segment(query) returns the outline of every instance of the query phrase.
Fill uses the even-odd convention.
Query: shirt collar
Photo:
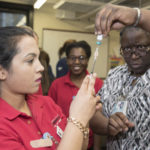
[[[71,80],[70,78],[71,72],[69,71],[66,75],[64,81],[65,84],[69,84],[70,85],[75,86]],[[86,69],[86,75],[89,74],[89,73]]]
[[[22,113],[20,112],[7,103],[6,101],[0,98],[0,114],[6,118],[10,120],[14,120],[13,119],[17,118],[17,116],[18,116]]]
[[[26,114],[19,111],[14,108],[10,105],[4,100],[1,98],[0,99],[0,115],[1,115],[10,120],[16,119],[17,117],[21,115],[22,116],[27,118],[31,116],[26,115]],[[42,107],[44,104],[43,100],[42,102],[41,100],[39,104],[38,99],[36,95],[37,94],[32,94],[34,95],[29,95],[26,97],[28,105],[30,108],[31,109],[34,107]],[[34,104],[33,106],[33,102],[34,100]]]
[[[144,74],[138,77],[138,79],[140,79],[139,81],[142,85],[143,83],[143,87],[145,85],[149,85],[150,79],[150,69],[148,69]],[[128,70],[127,74],[124,74],[126,77],[131,75],[132,77],[132,79],[136,77],[130,74],[132,73],[130,72],[127,64],[124,65],[126,70]]]

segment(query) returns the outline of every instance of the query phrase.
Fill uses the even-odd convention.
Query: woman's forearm
[[[63,138],[62,138],[60,143],[57,149],[58,150],[82,150],[83,136],[83,134],[80,129],[71,122],[68,122],[68,123],[64,132]]]

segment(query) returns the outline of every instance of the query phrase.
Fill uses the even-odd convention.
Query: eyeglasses
[[[76,62],[77,58],[81,64],[83,62],[88,58],[85,56],[81,56],[83,55],[77,57],[75,56],[69,56],[68,59],[73,62]]]
[[[131,47],[122,48],[121,46],[120,50],[120,54],[123,55],[125,56],[123,57],[131,57],[131,56],[133,53],[138,56],[145,56],[150,50],[150,46],[138,45],[137,46]]]

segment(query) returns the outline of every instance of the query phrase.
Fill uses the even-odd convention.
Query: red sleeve
[[[1,134],[0,139],[0,150],[25,150],[25,147],[20,143],[22,142],[17,141],[17,139],[13,136],[11,136],[9,132],[8,134],[5,129],[5,131],[0,129],[0,136]]]
[[[95,85],[95,91],[96,93],[101,89],[103,84],[103,80],[99,79],[101,78],[96,78]]]

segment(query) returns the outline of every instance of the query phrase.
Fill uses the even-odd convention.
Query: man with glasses
[[[109,150],[148,150],[150,146],[150,84],[150,33],[145,31],[141,28],[133,26],[126,26],[120,34],[120,40],[121,46],[120,51],[126,63],[125,65],[119,66],[115,68],[110,70],[102,88],[98,93],[101,97],[101,101],[103,104],[103,110],[101,114],[96,114],[92,121],[96,124],[92,124],[96,133],[102,133],[108,135],[108,141],[107,146]]]

